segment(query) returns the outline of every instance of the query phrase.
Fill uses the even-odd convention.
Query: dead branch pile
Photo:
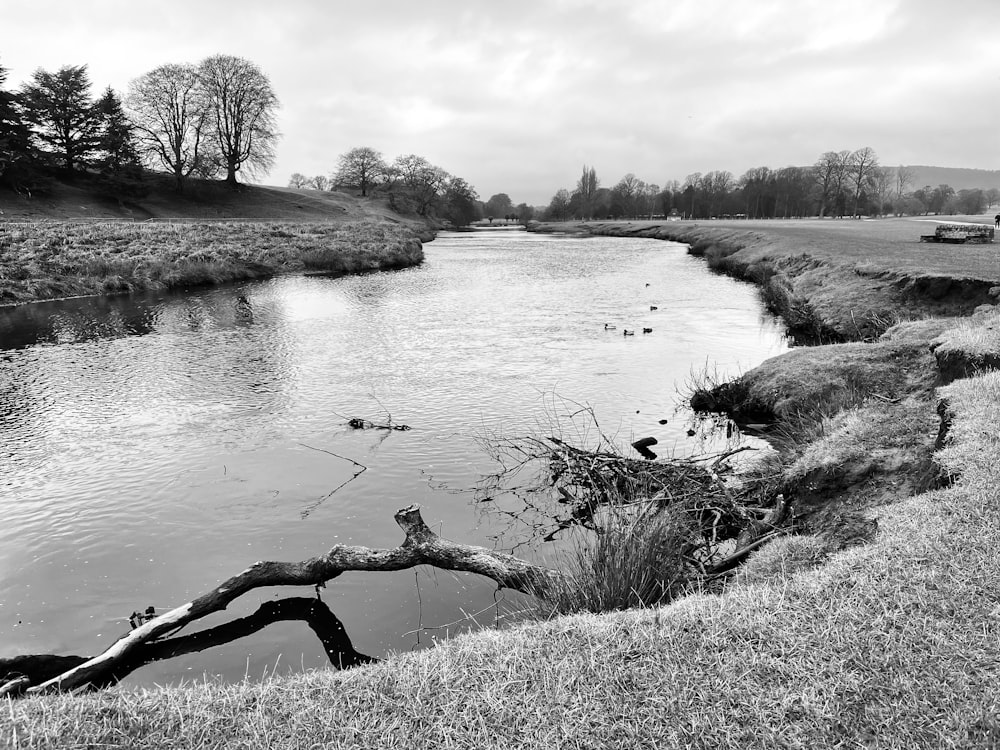
[[[543,468],[532,475],[530,492],[553,492],[556,502],[570,508],[570,519],[557,522],[559,530],[575,523],[593,529],[595,516],[603,506],[635,506],[647,513],[668,508],[679,509],[688,514],[698,531],[685,554],[704,574],[713,575],[732,568],[758,545],[760,538],[788,532],[780,526],[788,519],[789,509],[783,499],[775,493],[762,492],[763,478],[744,475],[739,477],[728,458],[749,448],[740,448],[715,455],[687,458],[669,458],[654,461],[623,456],[604,438],[596,451],[578,448],[559,438],[524,437],[493,441],[493,455],[504,468],[489,480],[490,491],[509,487],[515,477],[532,465]]]

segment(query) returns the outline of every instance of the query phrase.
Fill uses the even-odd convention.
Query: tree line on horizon
[[[873,148],[866,147],[853,151],[827,151],[812,166],[775,169],[760,167],[748,170],[738,178],[728,171],[689,174],[682,183],[674,179],[663,186],[645,182],[630,172],[611,188],[601,187],[595,169],[585,165],[573,191],[561,188],[538,214],[543,220],[560,221],[569,219],[678,217],[686,219],[703,219],[716,217],[763,218],[782,218],[943,214],[978,214],[1000,202],[1000,189],[965,189],[956,191],[946,184],[913,189],[914,171],[907,167],[882,167]]]
[[[110,85],[96,100],[91,94],[92,85],[86,65],[65,66],[54,72],[39,68],[17,92],[4,89],[8,71],[0,65],[0,185],[26,194],[44,193],[55,176],[65,179],[85,176],[97,179],[97,184],[118,197],[143,194],[146,170],[169,173],[177,190],[182,190],[187,177],[219,178],[234,186],[241,171],[254,175],[266,172],[272,166],[278,134],[275,123],[278,101],[267,76],[251,61],[228,55],[213,55],[196,64],[164,64],[131,81],[124,99]]]

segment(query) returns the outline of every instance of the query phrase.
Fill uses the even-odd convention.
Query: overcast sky
[[[585,164],[595,167],[602,185],[611,187],[627,172],[659,185],[698,172],[812,164],[823,151],[872,147],[883,163],[1000,169],[1000,0],[541,0],[480,3],[473,0],[161,0],[4,0],[0,30],[0,64],[10,70],[6,88],[18,88],[36,69],[88,64],[95,95],[109,85],[124,95],[130,80],[164,63],[196,62],[215,53],[252,59],[269,77],[280,102],[280,139],[275,167],[262,183],[285,185],[292,173],[329,174],[343,151],[369,145],[387,157],[415,153],[473,184],[482,199],[503,191],[516,203],[545,204],[559,187],[572,189]]]

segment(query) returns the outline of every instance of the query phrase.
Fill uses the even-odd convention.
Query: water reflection
[[[154,603],[158,610],[187,601],[259,559],[300,560],[344,542],[391,549],[402,541],[392,513],[416,501],[435,530],[461,541],[515,551],[542,562],[553,552],[507,515],[479,512],[470,489],[496,468],[480,443],[484,436],[549,427],[551,394],[592,407],[603,431],[626,446],[637,437],[653,435],[665,450],[699,451],[683,416],[675,417],[676,389],[707,362],[721,374],[751,367],[785,348],[780,327],[761,311],[753,288],[709,273],[680,247],[651,240],[556,238],[504,233],[445,236],[427,246],[424,266],[404,271],[337,279],[301,276],[179,295],[70,300],[0,310],[0,499],[0,656],[28,652],[85,652],[119,634],[127,614]],[[497,610],[494,585],[472,576],[411,572],[343,575],[324,593],[361,652],[378,655],[428,642],[431,624],[448,632],[476,626],[462,613],[485,611],[500,617],[521,605],[515,596]],[[299,632],[275,626],[221,652],[148,667],[129,679],[145,682],[171,680],[209,670],[237,679],[276,663],[322,667],[326,655]],[[409,424],[414,429],[388,435],[349,427],[350,417]],[[604,330],[604,323],[655,330],[651,335],[630,337]],[[518,504],[509,496],[496,499],[497,508]],[[255,605],[276,594],[262,592]]]

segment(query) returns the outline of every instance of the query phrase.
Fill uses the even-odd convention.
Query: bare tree
[[[206,163],[205,136],[210,114],[208,102],[200,85],[197,68],[192,65],[167,64],[159,67],[130,82],[125,104],[136,130],[140,157],[150,166],[162,166],[174,176],[178,190],[182,190],[184,178],[201,169]]]
[[[878,160],[875,151],[869,147],[863,147],[850,155],[848,170],[855,187],[854,204],[854,216],[860,216],[859,206],[861,194],[865,187],[869,186],[873,175],[878,166]]]
[[[579,202],[584,219],[593,219],[595,200],[600,184],[594,168],[584,165],[581,177],[577,184],[575,195],[579,196]]]
[[[319,191],[325,191],[330,189],[330,182],[329,178],[323,175],[317,175],[307,182],[307,186]]]
[[[266,173],[273,163],[275,146],[278,136],[275,119],[278,102],[267,76],[253,63],[242,58],[226,55],[216,55],[206,59],[199,65],[199,74],[212,116],[212,131],[226,174],[226,182],[236,186],[236,173],[244,169],[251,174]]]
[[[915,177],[915,173],[912,168],[901,165],[895,169],[895,197],[897,200],[901,199],[909,187],[914,183]]]
[[[339,157],[337,170],[332,179],[333,183],[339,186],[361,189],[361,196],[367,196],[369,190],[373,187],[384,177],[387,167],[380,152],[370,147],[358,147],[352,149]]]
[[[872,202],[875,208],[876,215],[881,215],[885,213],[884,208],[887,202],[896,177],[896,172],[893,168],[877,167],[871,171],[869,182],[872,193]]]
[[[300,189],[309,187],[311,180],[300,173],[295,172],[291,176],[287,187]]]

